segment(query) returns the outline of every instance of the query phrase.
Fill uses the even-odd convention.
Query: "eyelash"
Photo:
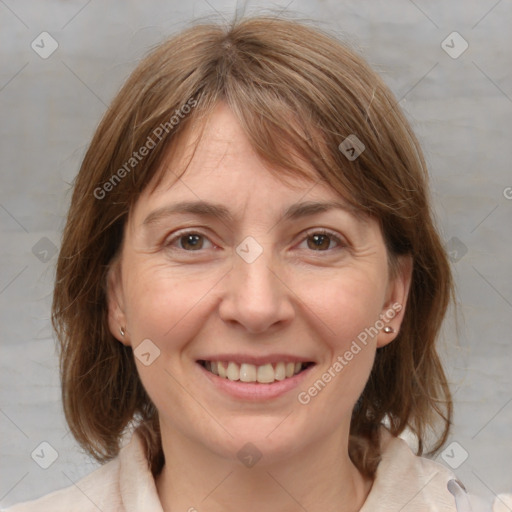
[[[301,240],[301,242],[306,240],[314,235],[322,235],[328,237],[338,245],[334,249],[320,250],[316,251],[312,250],[309,252],[316,253],[322,253],[331,252],[336,249],[346,248],[349,245],[335,233],[324,228],[319,228],[306,231],[304,236]],[[198,235],[209,240],[209,238],[204,234],[195,230],[186,230],[178,233],[169,240],[164,243],[165,247],[174,250],[190,253],[201,252],[201,248],[197,251],[171,247],[173,243],[188,235]]]

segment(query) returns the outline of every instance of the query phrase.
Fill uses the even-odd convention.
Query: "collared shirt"
[[[371,490],[360,512],[478,512],[485,510],[498,512],[509,508],[501,508],[509,497],[504,496],[492,507],[484,508],[470,503],[470,499],[457,482],[453,473],[442,465],[432,460],[416,456],[404,440],[393,436],[383,428],[381,446],[381,458]],[[121,449],[118,456],[79,481],[75,485],[49,494],[41,498],[11,507],[4,512],[101,512],[163,512],[155,482],[146,458],[143,441],[136,431],[128,444]]]

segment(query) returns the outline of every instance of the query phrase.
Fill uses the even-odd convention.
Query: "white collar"
[[[455,478],[452,472],[443,466],[431,460],[416,456],[404,440],[393,436],[387,429],[382,428],[381,445],[381,461],[378,466],[376,476],[369,494],[360,512],[428,512],[432,511],[457,512],[454,498],[447,488],[448,481]],[[119,477],[121,498],[126,512],[164,512],[159,499],[154,478],[148,465],[144,442],[136,431],[130,441],[119,453],[120,471]]]

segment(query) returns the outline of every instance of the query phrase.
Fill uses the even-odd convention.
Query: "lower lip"
[[[196,363],[202,372],[217,389],[235,398],[252,401],[262,401],[279,397],[299,386],[305,378],[314,365],[312,365],[292,377],[286,378],[284,380],[266,384],[256,382],[250,383],[239,381],[232,381],[226,378],[220,377],[207,370],[201,364]]]

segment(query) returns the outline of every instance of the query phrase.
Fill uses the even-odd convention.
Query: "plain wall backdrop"
[[[385,80],[405,110],[423,146],[432,177],[432,194],[441,232],[450,253],[458,291],[460,329],[457,337],[453,320],[448,320],[441,343],[455,398],[455,424],[447,448],[436,459],[451,467],[471,492],[489,498],[499,492],[512,492],[512,281],[511,276],[512,225],[512,4],[511,0],[431,1],[413,0],[365,1],[306,0],[269,2],[196,0],[188,2],[153,0],[148,2],[81,0],[0,0],[0,228],[1,232],[0,271],[0,429],[0,502],[3,507],[70,485],[96,466],[81,452],[67,430],[60,403],[58,364],[49,317],[55,263],[70,193],[70,186],[92,135],[113,96],[144,54],[153,46],[197,17],[210,16],[232,20],[234,13],[280,12],[312,19],[358,48]]]

